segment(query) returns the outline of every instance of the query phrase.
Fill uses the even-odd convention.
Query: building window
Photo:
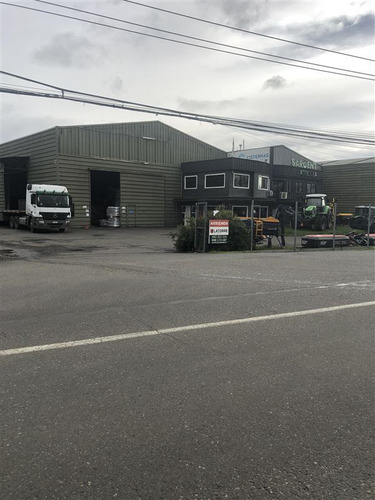
[[[284,181],[283,181],[276,180],[272,181],[272,190],[277,193],[284,191]]]
[[[184,188],[185,190],[192,189],[197,189],[197,175],[193,175],[189,176],[185,176],[184,179]]]
[[[234,173],[233,176],[233,187],[236,188],[245,189],[249,189],[250,185],[250,176],[246,174]]]
[[[258,178],[258,189],[261,190],[269,190],[270,188],[270,181],[269,177],[259,175]]]
[[[300,194],[303,193],[303,182],[301,181],[296,181],[296,194]]]
[[[225,186],[225,176],[224,172],[219,174],[206,174],[205,177],[205,186],[203,186],[207,189],[214,188],[224,188]]]
[[[284,191],[288,193],[292,192],[291,191],[291,181],[287,180],[289,181],[284,181],[284,189],[285,187]]]
[[[307,183],[306,188],[306,193],[309,194],[315,194],[316,192],[316,187],[315,183]]]
[[[256,206],[258,205],[254,206],[254,216],[257,218],[267,218],[268,216],[268,207],[266,206]]]
[[[241,217],[248,217],[248,206],[232,206],[232,212],[234,216]]]

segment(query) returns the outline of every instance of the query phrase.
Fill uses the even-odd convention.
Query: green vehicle
[[[367,232],[369,225],[369,212],[370,214],[370,233],[375,233],[375,206],[363,205],[355,207],[354,215],[349,222],[349,226],[353,229],[359,229]]]
[[[327,194],[310,194],[306,195],[305,206],[303,209],[300,220],[300,227],[315,229],[315,230],[324,231],[332,227],[333,216],[331,207],[327,200]]]

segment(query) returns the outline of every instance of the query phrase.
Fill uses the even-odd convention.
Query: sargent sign
[[[227,243],[227,237],[229,234],[229,220],[209,220],[209,243]]]

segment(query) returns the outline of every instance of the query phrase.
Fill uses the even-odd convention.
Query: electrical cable
[[[375,81],[375,78],[370,78],[353,74],[343,73],[295,64],[258,57],[248,55],[201,45],[168,38],[151,34],[139,32],[132,30],[115,26],[111,26],[98,22],[58,13],[15,4],[8,2],[1,1],[0,4],[6,5],[31,11],[38,12],[59,17],[83,22],[94,25],[139,35],[151,38],[163,40],[183,45],[195,47],[226,54],[252,59],[299,68],[325,73],[332,74],[339,76],[343,76],[370,81]],[[343,70],[347,72],[351,70]]]
[[[350,136],[338,133],[334,134],[319,130],[303,129],[301,127],[281,126],[278,124],[270,124],[247,120],[186,112],[165,108],[153,106],[87,93],[72,90],[54,86],[49,84],[3,71],[0,71],[0,73],[9,76],[48,87],[53,90],[61,92],[61,94],[21,90],[4,86],[0,88],[0,92],[38,97],[53,98],[63,99],[73,101],[132,111],[144,112],[154,114],[182,118],[204,122],[229,126],[234,128],[252,130],[307,138],[322,139],[339,142],[368,145],[373,145],[375,142],[372,135],[361,134],[360,136],[352,135]]]
[[[219,46],[243,51],[256,54],[299,63],[306,64],[323,68],[340,71],[344,71],[355,74],[369,76],[375,78],[375,74],[368,73],[327,65],[301,60],[294,58],[286,57],[240,47],[222,43],[198,37],[191,36],[172,31],[161,29],[146,25],[132,22],[106,15],[100,14],[90,11],[66,6],[56,3],[43,0],[33,0],[36,2],[68,10],[90,15],[109,20],[123,23],[167,34],[181,37],[201,42],[213,44]]]
[[[348,57],[356,58],[368,61],[375,62],[375,60],[373,59],[334,50],[294,41],[261,33],[243,29],[241,28],[227,25],[188,15],[165,9],[160,8],[153,6],[130,0],[121,0],[124,2],[140,6],[158,11],[193,20],[224,28],[241,32],[249,34],[279,41],[291,44],[322,51],[332,53],[343,56]]]

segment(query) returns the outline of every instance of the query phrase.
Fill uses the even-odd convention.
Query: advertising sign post
[[[209,233],[208,242],[211,244],[223,244],[227,243],[227,239],[229,234],[229,220],[209,220]]]

